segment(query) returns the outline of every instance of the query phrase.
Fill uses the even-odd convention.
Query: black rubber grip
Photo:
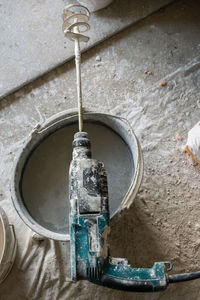
[[[155,292],[159,291],[164,290],[167,288],[167,284],[162,285],[158,283],[157,285],[154,285],[151,280],[139,280],[135,281],[129,280],[123,280],[116,278],[104,275],[103,274],[102,281],[102,285],[105,286],[109,287],[113,289],[123,290],[127,291],[136,292]]]

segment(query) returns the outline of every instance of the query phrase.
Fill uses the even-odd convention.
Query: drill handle
[[[114,264],[109,262],[105,267],[105,270],[101,279],[101,285],[116,289],[137,292],[151,292],[160,291],[166,289],[168,284],[168,279],[165,273],[166,269],[166,264],[170,265],[169,271],[172,267],[172,264],[167,262],[155,262],[152,268],[132,268],[128,263],[125,258],[122,263]]]

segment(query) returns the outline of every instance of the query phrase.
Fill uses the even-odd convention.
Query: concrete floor
[[[151,266],[154,261],[171,260],[174,264],[174,272],[182,272],[199,270],[200,250],[200,225],[199,214],[200,210],[199,193],[200,167],[194,165],[183,151],[189,129],[199,121],[200,111],[199,87],[200,83],[200,21],[199,17],[200,9],[198,1],[178,1],[136,25],[132,26],[98,46],[83,54],[83,86],[84,106],[89,109],[112,113],[125,117],[129,120],[140,142],[144,156],[144,179],[140,190],[131,208],[123,212],[121,216],[112,220],[110,237],[111,255],[118,257],[127,257],[134,266]],[[1,147],[0,190],[1,203],[15,225],[19,243],[16,261],[11,273],[0,289],[0,300],[37,299],[96,299],[131,299],[194,300],[200,298],[200,280],[172,285],[164,293],[152,294],[134,294],[102,288],[83,281],[73,284],[66,279],[69,274],[69,262],[63,267],[63,250],[67,252],[67,245],[51,241],[45,241],[39,244],[31,242],[30,232],[17,216],[11,204],[9,189],[13,164],[17,151],[22,148],[23,139],[30,134],[34,127],[56,113],[76,106],[75,74],[74,63],[70,62],[55,70],[4,99],[0,104],[1,110],[0,143]],[[175,137],[178,132],[183,136],[183,141],[177,141]],[[162,87],[158,84],[162,81],[166,81],[167,85]],[[149,76],[144,73],[148,69],[153,73]],[[96,61],[96,55],[101,56],[101,62]]]

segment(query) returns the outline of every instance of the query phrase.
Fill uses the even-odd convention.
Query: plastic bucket
[[[16,253],[17,244],[13,226],[9,224],[7,217],[3,209],[0,206],[0,284],[6,278],[11,269],[14,262],[15,257]]]
[[[53,116],[43,124],[38,126],[27,139],[17,159],[11,188],[13,203],[19,215],[26,224],[34,231],[41,235],[52,239],[61,240],[69,240],[68,219],[69,212],[68,205],[68,176],[69,164],[71,160],[73,135],[78,130],[77,125],[77,111],[66,111]],[[84,114],[84,130],[88,132],[91,140],[93,158],[103,161],[107,170],[108,182],[109,199],[111,218],[117,213],[131,204],[138,190],[141,181],[143,169],[142,155],[138,141],[128,122],[121,118],[107,114],[92,112],[88,112]]]

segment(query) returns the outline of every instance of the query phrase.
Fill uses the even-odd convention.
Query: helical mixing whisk
[[[77,88],[78,104],[79,126],[79,131],[83,131],[82,106],[82,100],[81,77],[81,61],[80,42],[88,42],[89,38],[89,37],[85,36],[83,33],[90,29],[88,22],[90,15],[90,14],[87,8],[83,6],[77,4],[73,4],[68,6],[64,9],[62,17],[63,17],[63,30],[66,37],[71,40],[75,42],[75,60],[76,66]]]

